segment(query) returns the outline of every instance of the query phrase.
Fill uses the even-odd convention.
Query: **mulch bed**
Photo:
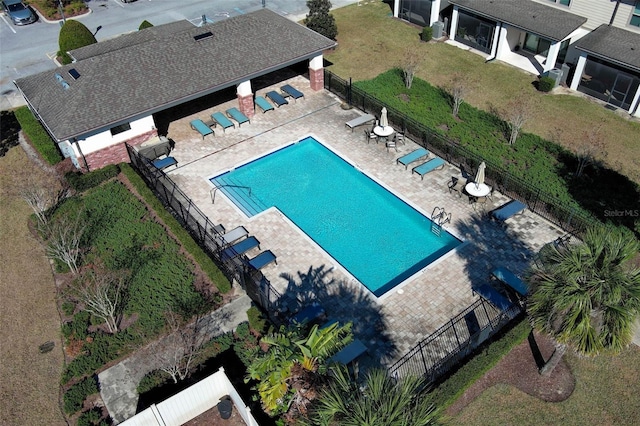
[[[548,402],[558,402],[566,400],[572,393],[575,387],[575,379],[568,365],[562,360],[548,378],[538,374],[539,365],[550,357],[554,350],[553,341],[548,337],[534,332],[529,338],[511,350],[499,363],[480,379],[473,384],[459,399],[446,410],[446,415],[455,416],[485,390],[496,384],[506,384],[514,387],[532,396]]]

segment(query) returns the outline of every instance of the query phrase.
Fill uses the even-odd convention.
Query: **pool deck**
[[[357,109],[343,110],[339,99],[326,91],[313,92],[304,77],[295,77],[276,86],[288,83],[304,92],[305,98],[265,113],[257,109],[251,122],[224,132],[215,128],[215,136],[202,137],[187,124],[194,118],[206,119],[214,111],[224,111],[238,103],[234,100],[172,122],[167,135],[177,143],[171,154],[180,164],[165,171],[214,223],[221,223],[228,229],[242,225],[261,242],[261,250],[271,249],[279,261],[266,266],[262,271],[276,289],[288,299],[304,304],[316,299],[324,306],[330,319],[354,322],[354,335],[367,345],[369,360],[390,364],[477,299],[473,289],[490,281],[490,273],[496,267],[503,266],[518,274],[528,266],[535,253],[545,244],[564,234],[561,229],[529,211],[498,224],[473,209],[466,196],[450,194],[447,185],[453,176],[460,176],[460,169],[450,164],[421,178],[397,163],[395,159],[419,147],[409,140],[388,152],[383,142],[367,144],[363,126],[351,131],[344,123],[362,114]],[[452,214],[452,221],[444,227],[465,243],[403,284],[377,299],[304,234],[273,208],[249,220],[219,191],[213,204],[209,178],[310,135],[313,136],[428,216],[437,206]],[[488,211],[510,200],[496,191],[484,210]],[[251,257],[260,252],[256,249],[247,254]],[[261,96],[272,87],[257,92]]]

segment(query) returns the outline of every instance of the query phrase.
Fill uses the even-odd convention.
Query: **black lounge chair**
[[[290,85],[289,86],[288,84],[281,87],[282,92],[284,92],[285,96],[283,97],[292,97],[296,102],[298,98],[303,98],[304,94],[296,89]]]
[[[288,101],[281,95],[277,92],[275,91],[271,91],[266,93],[266,95],[271,101],[275,103],[277,107],[288,104]]]
[[[233,259],[243,254],[256,247],[259,248],[261,243],[253,236],[252,236],[238,242],[234,244],[228,248],[223,251],[220,256],[223,262]]]
[[[253,258],[249,259],[248,263],[253,269],[259,270],[265,266],[273,262],[277,263],[277,257],[269,250],[265,250],[267,251],[262,252]]]

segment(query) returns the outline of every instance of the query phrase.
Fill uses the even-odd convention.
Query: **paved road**
[[[263,0],[138,0],[132,3],[123,3],[119,0],[86,0],[92,12],[78,19],[94,33],[99,41],[111,38],[120,34],[136,31],[140,23],[145,19],[155,25],[186,19],[197,25],[202,24],[202,15],[206,16],[207,21],[217,21],[256,10],[263,7]],[[11,24],[7,17],[0,15],[0,109],[6,109],[24,104],[24,100],[17,93],[13,80],[50,69],[56,66],[52,59],[58,49],[59,22],[48,22],[41,18],[37,23],[21,27],[17,27]],[[266,7],[294,20],[302,19],[308,11],[305,0],[264,0]],[[332,0],[333,7],[340,7],[357,2],[357,0]]]

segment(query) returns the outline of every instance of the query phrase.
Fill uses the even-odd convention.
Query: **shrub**
[[[332,40],[336,39],[338,31],[335,19],[330,12],[331,6],[331,2],[328,0],[307,0],[307,7],[309,8],[309,12],[304,20],[306,27]]]
[[[151,390],[161,386],[168,382],[170,378],[168,374],[165,373],[161,370],[153,370],[145,375],[138,384],[137,388],[137,392],[141,395]]]
[[[234,351],[245,366],[249,366],[257,356],[259,351],[259,340],[250,332],[249,323],[245,322],[240,324],[239,324],[235,331],[235,337],[236,339],[233,346]]]
[[[266,320],[263,315],[259,308],[253,305],[247,312],[248,319],[250,328],[261,334],[265,331],[266,324]]]
[[[94,408],[81,414],[77,421],[77,426],[108,426],[108,422],[102,419],[102,411],[98,408]]]
[[[65,175],[66,180],[72,188],[79,192],[83,192],[91,188],[96,187],[102,183],[116,176],[120,173],[120,169],[118,165],[114,165],[112,164],[100,169],[88,173],[70,172]]]
[[[432,40],[433,36],[433,30],[431,27],[427,26],[423,28],[421,35],[421,40],[425,42]]]
[[[62,330],[63,334],[67,339],[71,337],[75,338],[77,340],[84,340],[88,335],[88,327],[90,323],[90,314],[85,311],[81,311],[75,314],[72,321],[67,323],[63,324]]]
[[[144,20],[143,20],[138,29],[138,30],[142,30],[148,28],[155,26],[149,22],[150,21]]]
[[[71,57],[66,53],[69,51],[93,44],[97,42],[96,38],[87,27],[77,20],[67,20],[61,28],[59,36],[59,54],[62,64],[68,64],[72,62]]]
[[[83,407],[84,400],[89,396],[98,392],[98,386],[95,377],[89,377],[72,386],[65,392],[63,397],[64,403],[64,411],[70,415],[75,413]]]
[[[69,316],[73,315],[75,308],[75,304],[71,302],[67,301],[66,301],[62,303],[61,308],[62,312],[67,316]]]
[[[27,106],[23,106],[15,110],[15,115],[25,135],[39,153],[50,165],[54,165],[62,161],[62,156],[56,144],[37,119],[36,119]]]
[[[548,76],[544,76],[539,79],[538,85],[538,89],[542,92],[549,92],[554,88],[555,84],[555,80],[552,78]]]

